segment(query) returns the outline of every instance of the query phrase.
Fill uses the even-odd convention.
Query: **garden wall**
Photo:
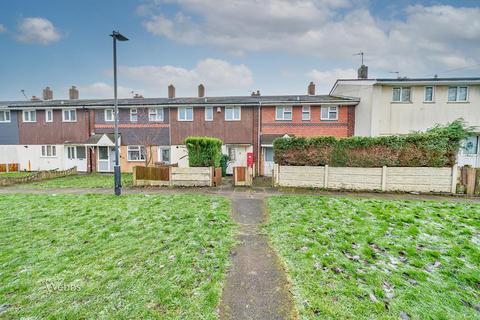
[[[175,186],[212,186],[213,172],[212,167],[188,167],[184,168],[176,167],[171,167],[171,184]]]
[[[40,171],[36,172],[32,172],[30,175],[18,177],[0,177],[0,186],[4,186],[9,185],[24,183],[49,179],[61,177],[72,175],[77,175],[77,166],[69,169],[60,171],[56,170]]]
[[[457,167],[449,168],[421,167],[393,167],[369,168],[347,167],[311,166],[283,166],[275,165],[274,170],[274,183],[276,186],[289,187],[307,187],[331,189],[340,189],[374,191],[372,190],[383,191],[424,192],[455,193],[457,178]]]

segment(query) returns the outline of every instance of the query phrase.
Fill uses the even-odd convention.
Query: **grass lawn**
[[[133,195],[118,197],[106,195],[0,195],[0,314],[0,318],[69,319],[216,319],[221,287],[228,264],[230,250],[234,244],[234,225],[229,216],[230,206],[228,199],[220,197],[197,195]],[[10,307],[3,311],[5,305]]]
[[[4,172],[0,173],[0,177],[22,177],[27,176],[33,173],[29,172],[25,172],[19,171],[21,172]]]
[[[265,227],[272,239],[272,243],[285,263],[292,281],[295,299],[302,318],[309,319],[480,319],[480,205],[459,203],[370,200],[305,196],[280,196],[268,199],[269,221]]]
[[[14,188],[31,189],[40,189],[73,188],[113,188],[114,184],[114,178],[113,174],[103,173],[93,173],[89,174],[82,174],[46,180],[41,181],[15,185]],[[132,174],[128,173],[122,173],[122,187],[131,187],[133,183],[132,178]]]

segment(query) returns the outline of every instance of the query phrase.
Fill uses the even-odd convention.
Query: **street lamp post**
[[[127,41],[128,39],[117,31],[113,31],[111,35],[110,35],[113,39],[113,60],[114,82],[114,128],[115,150],[115,154],[114,177],[115,185],[114,187],[115,195],[121,195],[121,173],[119,159],[119,152],[118,139],[119,135],[118,126],[118,112],[117,89],[117,72],[116,45],[116,41]]]

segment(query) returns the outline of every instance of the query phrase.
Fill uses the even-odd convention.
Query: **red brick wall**
[[[275,120],[275,114],[276,110],[275,106],[262,106],[262,134],[292,134],[298,136],[329,136],[344,137],[353,135],[353,127],[349,127],[354,124],[354,106],[339,106],[339,111],[338,120],[332,121],[324,120],[320,120],[320,106],[311,106],[310,112],[310,121],[302,121],[302,106],[293,106],[292,111],[292,121],[279,121]]]

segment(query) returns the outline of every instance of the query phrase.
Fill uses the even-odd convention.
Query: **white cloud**
[[[314,69],[307,73],[307,75],[317,86],[317,92],[328,92],[337,79],[355,79],[357,76],[357,71],[353,69],[341,69],[337,68],[332,70],[325,71],[321,71],[316,69]]]
[[[18,27],[18,33],[17,39],[22,42],[29,43],[36,43],[44,45],[59,41],[61,37],[60,33],[54,26],[51,21],[47,19],[39,17],[28,17],[22,19]]]
[[[397,70],[406,75],[421,75],[427,72],[438,73],[445,69],[471,67],[480,64],[480,49],[477,45],[480,39],[480,8],[465,8],[442,5],[425,6],[419,5],[405,7],[399,17],[386,21],[373,15],[368,8],[369,1],[355,0],[294,0],[290,1],[272,0],[234,0],[230,1],[216,0],[155,0],[150,3],[149,11],[143,10],[145,28],[153,34],[186,44],[195,45],[213,45],[238,54],[257,51],[286,52],[297,55],[310,55],[335,61],[353,60],[352,54],[361,51],[365,51],[368,64],[375,70],[388,71]],[[172,16],[165,15],[164,7],[171,5],[179,10]]]
[[[0,24],[0,33],[6,32],[7,31],[6,27],[2,24]]]
[[[196,95],[196,89],[199,83],[203,83],[206,88],[207,95],[218,94],[248,94],[248,89],[254,82],[252,73],[248,67],[242,64],[238,65],[234,65],[224,60],[210,59],[206,59],[198,62],[194,68],[188,69],[181,67],[167,65],[163,66],[148,65],[142,66],[119,66],[119,76],[123,79],[129,82],[134,83],[146,89],[147,96],[165,96],[167,93],[167,85],[172,84],[177,88],[176,92],[178,96],[191,96]]]
[[[86,99],[90,98],[94,99],[103,99],[101,98],[109,99],[113,99],[114,93],[112,86],[103,82],[97,82],[92,84],[78,87],[80,99]],[[142,94],[144,92],[121,86],[118,86],[117,89],[118,98],[128,98],[133,96],[132,92]]]

